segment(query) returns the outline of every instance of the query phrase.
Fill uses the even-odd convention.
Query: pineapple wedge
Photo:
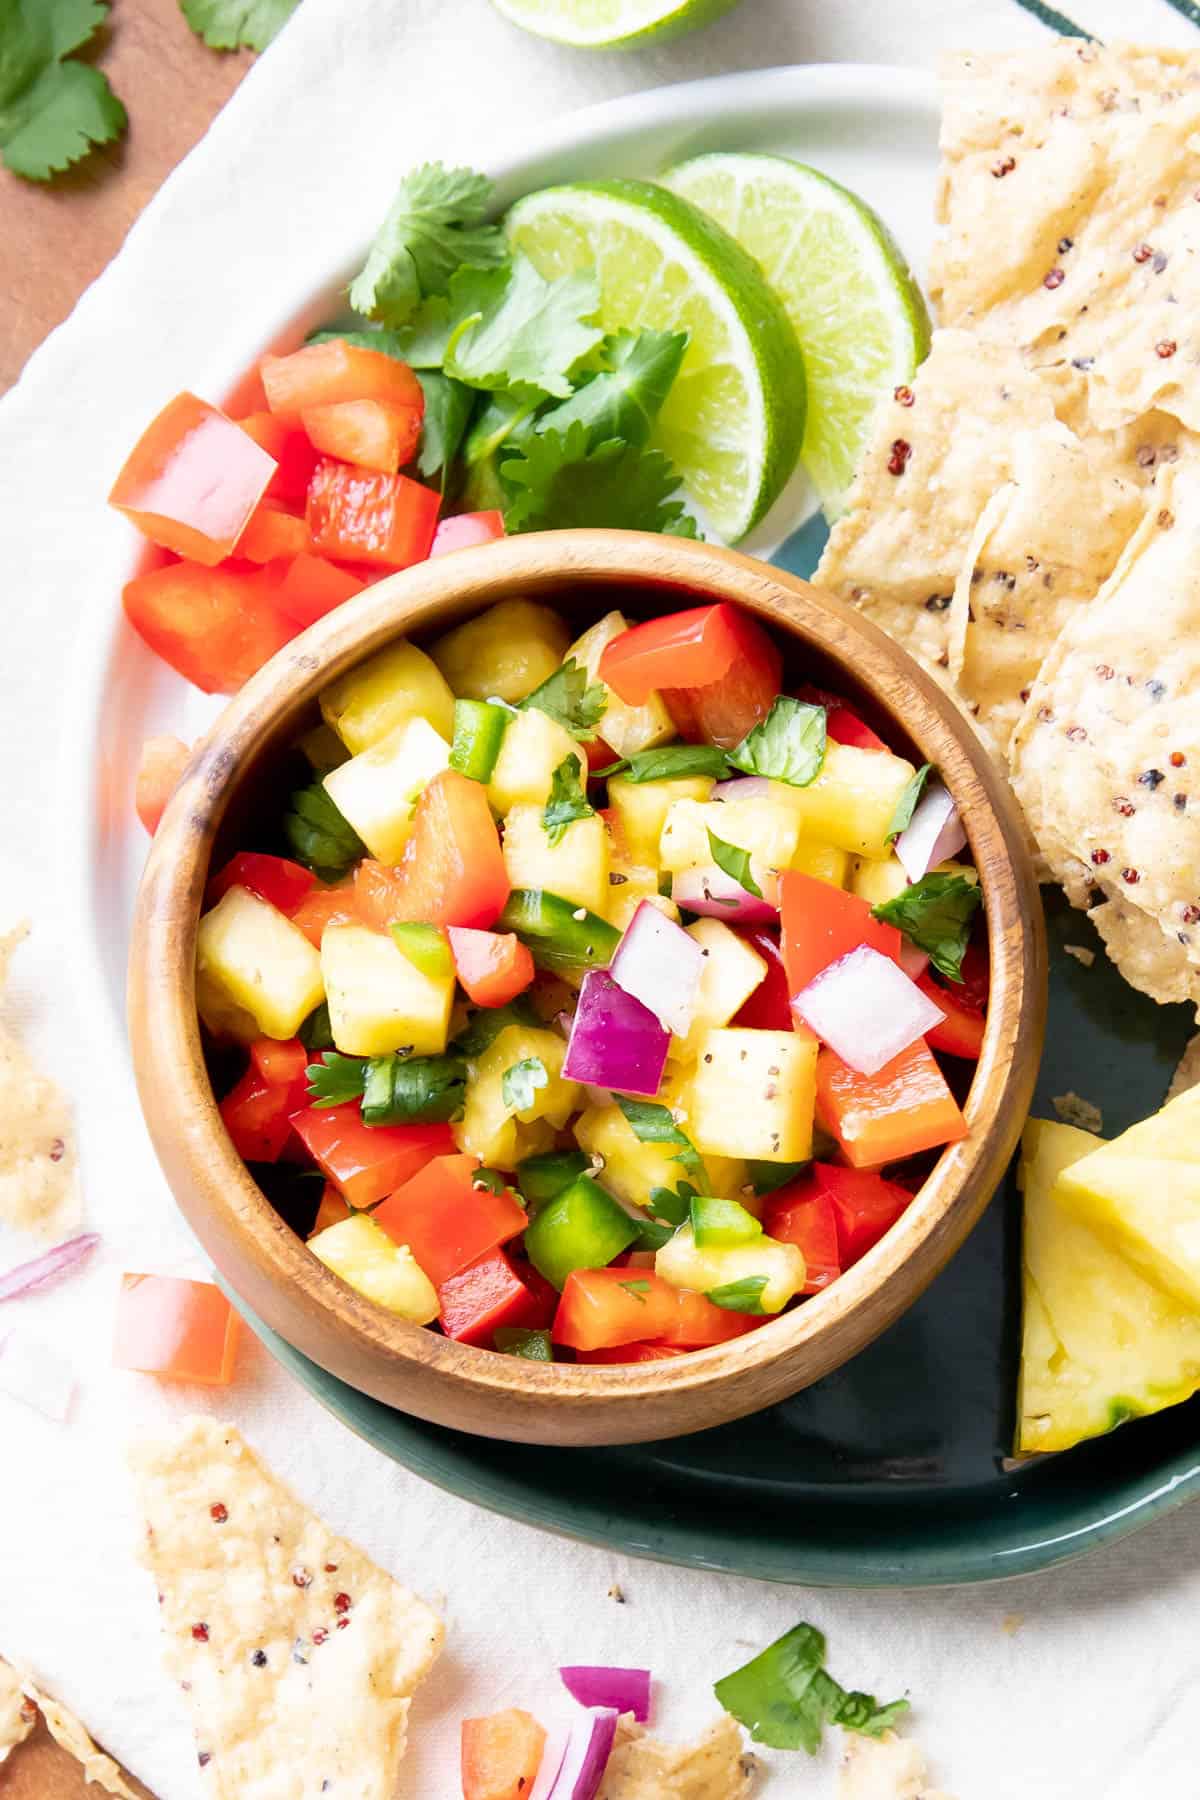
[[[598,1175],[604,1185],[627,1203],[648,1206],[654,1188],[674,1188],[688,1175],[668,1144],[641,1142],[617,1104],[588,1107],[575,1122],[575,1136],[579,1146],[604,1162]],[[712,1156],[705,1158],[707,1192],[719,1197],[739,1199],[745,1203],[744,1189],[749,1185],[748,1171],[743,1160]],[[663,1104],[671,1103],[666,1092],[661,1097]]]
[[[319,698],[323,718],[354,755],[368,749],[408,720],[423,716],[447,741],[453,734],[454,696],[430,656],[405,640],[399,640],[329,685]]]
[[[700,918],[687,928],[688,934],[700,944],[704,957],[691,1027],[685,1037],[672,1037],[667,1056],[674,1061],[691,1062],[697,1056],[702,1038],[713,1028],[727,1025],[762,982],[766,974],[766,962],[754,949],[719,919]]]
[[[803,1287],[807,1273],[804,1255],[797,1246],[761,1236],[748,1244],[721,1248],[697,1248],[690,1223],[681,1227],[656,1254],[655,1273],[675,1286],[705,1293],[735,1283],[762,1277],[767,1280],[757,1302],[763,1313],[778,1313]]]
[[[1192,1088],[1111,1142],[1101,1144],[1060,1174],[1054,1194],[1068,1212],[1102,1234],[1162,1290],[1191,1306],[1200,1307],[1200,1088]]]
[[[916,772],[910,762],[886,752],[828,742],[822,770],[809,786],[802,788],[773,784],[784,789],[782,804],[788,805],[801,836],[830,844],[857,856],[885,860],[891,854],[888,836],[898,800]]]
[[[1020,1172],[1024,1195],[1024,1309],[1016,1452],[1021,1455],[1060,1450],[1106,1432],[1131,1417],[1152,1413],[1186,1399],[1200,1387],[1200,1316],[1145,1279],[1105,1238],[1065,1210],[1058,1192],[1063,1177],[1102,1152],[1104,1145],[1089,1133],[1061,1124],[1031,1119],[1024,1134]]]
[[[503,815],[519,804],[543,805],[550,794],[554,772],[568,756],[577,755],[581,765],[581,778],[586,780],[585,753],[563,726],[535,707],[514,714],[509,720],[488,788],[488,798],[494,810]]]
[[[801,838],[789,867],[840,888],[846,888],[850,870],[851,858],[846,851],[835,846]]]
[[[768,870],[789,869],[798,849],[799,827],[790,805],[771,794],[758,798],[700,803],[686,798],[672,803],[661,831],[658,860],[662,868],[674,872],[712,865],[713,859],[708,833],[750,852],[758,879]]]
[[[556,611],[523,598],[503,601],[440,637],[432,647],[432,657],[456,696],[484,700],[495,696],[514,705],[526,697],[560,667],[569,641],[568,631]]]
[[[325,996],[320,956],[304,934],[279,910],[241,886],[233,886],[199,922],[196,952],[196,1000],[201,1017],[212,1032],[248,1040],[261,1035],[288,1040]]]
[[[894,853],[885,860],[857,857],[852,860],[849,881],[849,890],[872,906],[883,904],[893,899],[910,885],[906,870]]]
[[[437,1291],[406,1245],[398,1244],[364,1212],[325,1228],[307,1241],[313,1254],[353,1288],[386,1309],[419,1325],[429,1325],[438,1315],[440,1307]]]
[[[615,824],[628,855],[637,864],[659,869],[659,848],[663,827],[671,806],[679,800],[707,801],[715,784],[709,777],[683,777],[667,780],[636,783],[625,777],[613,776],[608,783],[608,800]]]
[[[668,743],[677,735],[674,721],[657,693],[652,693],[644,705],[632,706],[622,702],[611,690],[607,690],[607,703],[598,731],[619,759],[629,757],[638,751]],[[572,658],[586,671],[589,682],[596,682],[600,659],[608,643],[628,629],[628,623],[619,611],[614,610],[588,629],[568,650],[565,660]]]
[[[513,807],[504,822],[503,847],[504,863],[513,889],[542,889],[602,916],[609,904],[609,838],[603,821],[598,814],[569,823],[558,842],[553,844],[543,825],[543,807],[524,805]]]
[[[521,1158],[552,1147],[554,1131],[562,1128],[580,1103],[581,1091],[577,1083],[563,1079],[562,1070],[567,1045],[558,1032],[513,1024],[504,1028],[470,1071],[463,1118],[453,1129],[460,1149],[478,1155],[485,1164],[511,1171]],[[534,1090],[533,1106],[516,1114],[504,1099],[504,1073],[528,1058],[540,1061],[549,1079],[545,1085]]]
[[[329,1009],[331,1032],[337,1049],[347,1055],[376,1056],[399,1050],[416,1055],[437,1055],[445,1051],[455,991],[453,967],[443,976],[427,976],[408,959],[391,938],[358,925],[333,923],[326,927],[322,937],[320,959]]]
[[[702,1156],[716,1155],[768,1161],[799,1162],[811,1157],[816,1085],[817,1041],[811,1033],[724,1027],[711,1029],[698,1040],[695,1067],[679,1098],[684,1115],[679,1121]]]
[[[609,894],[602,914],[621,931],[627,927],[642,900],[647,900],[673,922],[679,922],[679,909],[671,898],[659,893],[657,868],[638,864],[627,856],[620,833],[610,831],[609,856]]]
[[[422,717],[414,717],[396,727],[387,736],[327,774],[323,786],[374,857],[390,863],[398,862],[412,831],[415,803],[433,777],[449,766],[450,744]]]

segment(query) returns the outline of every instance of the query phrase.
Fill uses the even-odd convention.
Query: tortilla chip
[[[1166,1094],[1164,1104],[1169,1102],[1200,1084],[1200,1033],[1190,1039],[1177,1066]]]
[[[324,1793],[355,1800],[393,1800],[405,1742],[409,1697],[437,1658],[444,1630],[435,1613],[345,1540],[335,1536],[268,1471],[234,1428],[200,1416],[186,1421],[169,1438],[136,1447],[131,1458],[147,1527],[146,1561],[159,1589],[170,1671],[186,1689],[209,1793],[224,1800],[316,1800]]]
[[[81,1209],[70,1107],[58,1084],[37,1070],[17,1036],[0,1022],[0,1221],[43,1239],[57,1239],[68,1234],[79,1224]],[[26,922],[0,936],[0,1003],[3,997],[12,955],[30,931]]]
[[[760,1766],[757,1758],[744,1749],[741,1729],[727,1713],[691,1745],[669,1745],[656,1741],[626,1714],[618,1722],[615,1743],[596,1800],[745,1800],[753,1792]]]
[[[950,1800],[949,1796],[928,1786],[928,1773],[925,1759],[916,1743],[886,1731],[879,1739],[847,1731],[844,1738],[844,1749],[838,1775],[837,1800]]]
[[[1097,429],[1117,429],[1153,410],[1167,412],[1191,430],[1200,430],[1200,211],[1196,204],[1196,137],[1200,129],[1200,54],[1063,41],[1035,54],[961,55],[946,63],[938,217],[943,229],[931,266],[931,293],[943,325],[969,326],[994,342],[1019,347],[1029,368],[1070,364],[1088,375],[1088,416]]]
[[[16,1672],[6,1663],[0,1661],[0,1766],[4,1763],[13,1748],[21,1744],[31,1733],[36,1723],[36,1711],[27,1700]]]
[[[1077,610],[1048,657],[1014,737],[1014,784],[1043,855],[1077,907],[1100,901],[1091,914],[1112,958],[1130,982],[1158,1000],[1200,999],[1200,595],[1200,470],[1178,466],[1163,472],[1152,504],[1107,582],[1090,606]]]

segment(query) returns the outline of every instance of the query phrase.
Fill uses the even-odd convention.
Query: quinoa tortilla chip
[[[694,1742],[683,1745],[667,1744],[651,1737],[626,1714],[619,1719],[614,1747],[598,1791],[597,1800],[747,1800],[754,1789],[760,1765],[757,1758],[745,1750],[740,1727],[727,1713]]]

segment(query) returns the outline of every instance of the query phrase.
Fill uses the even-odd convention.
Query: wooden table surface
[[[31,352],[70,312],[80,294],[114,256],[135,219],[176,164],[198,140],[253,61],[249,53],[221,54],[208,50],[188,29],[176,0],[114,0],[108,24],[89,47],[88,58],[103,67],[130,114],[129,130],[120,144],[94,153],[83,163],[48,185],[22,181],[0,167],[0,392],[14,384]],[[101,1790],[84,1782],[80,1768],[51,1739],[40,1721],[37,1730],[0,1768],[2,1800],[94,1800]],[[129,1783],[138,1796],[153,1797],[131,1777]]]

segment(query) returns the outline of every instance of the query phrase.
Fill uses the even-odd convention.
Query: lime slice
[[[537,35],[575,47],[601,49],[638,49],[661,43],[709,23],[732,9],[740,0],[492,0],[497,9],[512,22]]]
[[[753,259],[705,215],[653,183],[620,179],[548,188],[519,201],[507,218],[509,240],[528,255],[546,279],[594,268],[601,286],[600,324],[607,330],[632,329],[687,330],[690,344],[658,421],[651,441],[674,461],[705,530],[731,543],[745,535],[776,499],[796,463],[804,432],[805,386],[803,358],[785,313]]]
[[[803,349],[808,379],[808,415],[802,457],[829,520],[837,518],[880,398],[909,380],[929,349],[929,322],[922,296],[901,254],[880,220],[861,200],[831,179],[801,164],[770,155],[717,153],[701,156],[676,167],[662,178],[669,188],[709,214],[751,253],[784,303]]]

